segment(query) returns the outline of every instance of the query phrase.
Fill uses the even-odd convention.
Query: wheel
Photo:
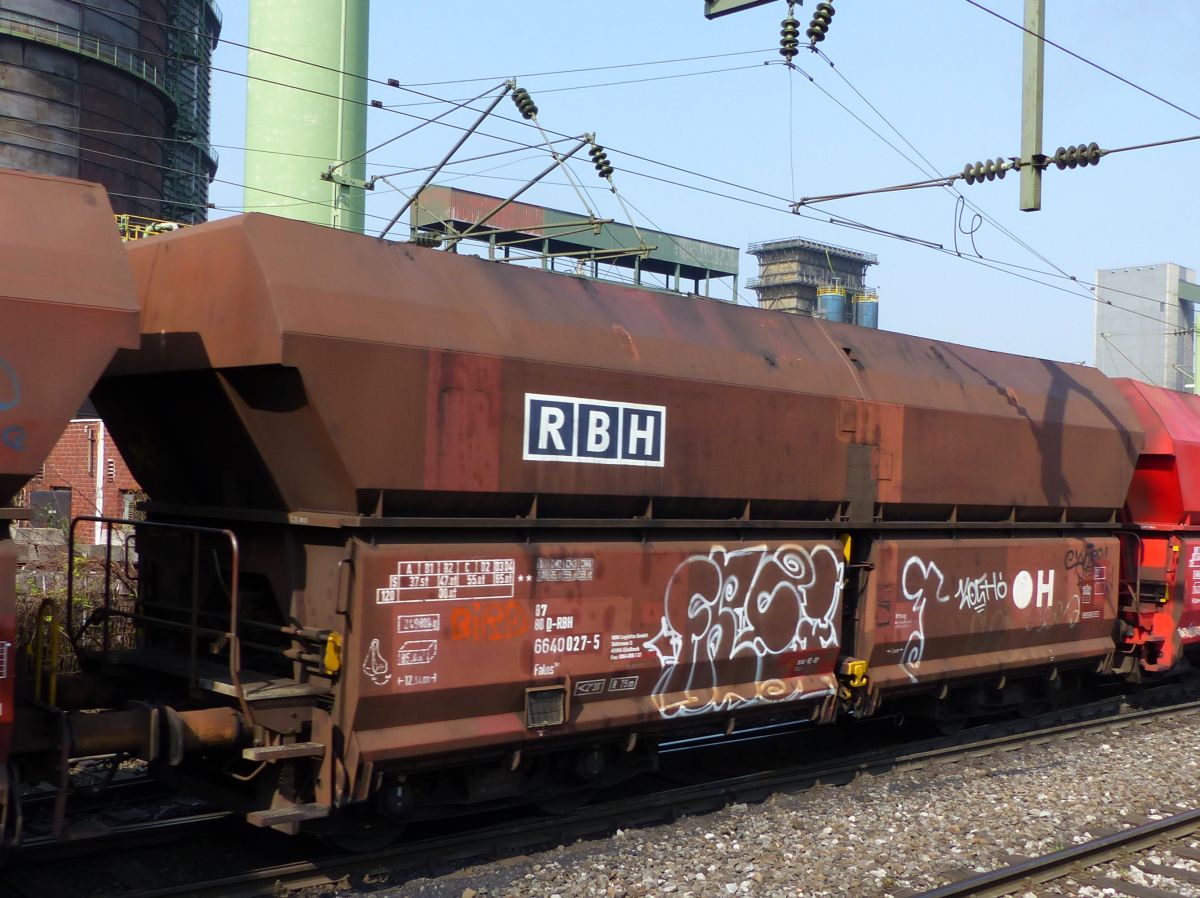
[[[339,849],[350,853],[363,854],[382,850],[400,838],[406,829],[404,825],[379,817],[369,817],[365,815],[348,816],[342,821],[337,821],[335,830],[321,835],[322,840]]]
[[[563,815],[573,812],[589,802],[594,794],[594,790],[585,788],[569,791],[565,791],[545,796],[532,802],[536,808],[544,813],[555,816]]]
[[[0,864],[3,864],[3,856],[19,847],[22,839],[23,825],[20,779],[15,765],[11,764],[0,769],[0,833]]]
[[[948,717],[940,717],[934,720],[934,728],[939,735],[946,736],[954,736],[960,733],[966,725],[968,719],[964,716],[956,716]]]

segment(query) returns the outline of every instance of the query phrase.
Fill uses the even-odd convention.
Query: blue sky
[[[440,98],[462,100],[511,75],[532,93],[546,129],[572,135],[590,130],[606,148],[636,224],[734,246],[797,235],[875,253],[881,262],[868,275],[881,294],[881,327],[1026,355],[1092,363],[1095,269],[1170,261],[1200,270],[1200,228],[1195,181],[1200,142],[1112,154],[1095,167],[1046,173],[1042,212],[1018,212],[1018,177],[957,188],[991,220],[978,220],[953,191],[936,188],[825,203],[798,217],[788,212],[789,199],[892,185],[960,171],[966,162],[1020,154],[1021,32],[963,0],[914,5],[870,0],[834,0],[837,11],[821,57],[802,47],[795,72],[778,65],[779,26],[788,6],[782,1],[712,21],[703,19],[701,0],[611,0],[605,4],[544,0],[509,3],[373,0],[369,76],[394,79]],[[1194,57],[1200,42],[1200,2],[1181,0],[1136,4],[1106,0],[1047,0],[1047,37],[1186,110],[1182,112],[1047,46],[1044,149],[1094,141],[1109,149],[1200,133],[1200,83]],[[240,209],[246,78],[216,71],[213,83],[213,141],[220,149],[221,167],[209,198],[221,208]],[[459,165],[438,181],[505,196],[547,166],[544,150]],[[459,132],[432,125],[369,156],[369,173],[432,165],[449,149]],[[407,112],[434,116],[446,108],[408,91],[371,84],[369,97]],[[522,200],[579,211],[574,190],[557,174],[525,195]],[[393,111],[370,110],[368,143],[373,146],[411,127],[415,120]],[[584,160],[575,167],[602,215],[623,220],[623,213]],[[224,39],[246,44],[247,0],[223,0]],[[484,131],[534,143],[507,100]],[[222,42],[214,66],[245,73],[246,49]],[[379,189],[369,198],[367,214],[389,218],[404,198]],[[941,246],[942,250],[827,222],[834,216]],[[512,146],[478,136],[458,156],[479,156]],[[979,0],[984,6],[1020,21],[1022,0]],[[1126,297],[1129,306],[1157,318],[1157,299]],[[757,273],[755,257],[742,255],[742,280]],[[803,31],[815,4],[809,0],[795,11]],[[392,178],[399,188],[416,188],[423,174]],[[930,162],[923,172],[900,154],[921,161],[906,140]],[[451,120],[466,125],[476,113],[459,111]]]

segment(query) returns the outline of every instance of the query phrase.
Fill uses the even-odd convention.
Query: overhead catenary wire
[[[803,197],[793,205],[798,207],[850,198],[934,187],[948,186],[958,180],[970,177],[966,172],[959,172],[954,174],[935,177],[920,181],[882,187],[865,189],[812,197]],[[1173,138],[1114,148],[1097,148],[1097,155],[1101,157],[1113,154],[1159,147],[1200,140],[1200,134]],[[1009,161],[1005,161],[997,174],[1003,178],[1003,171],[1020,169],[1023,165],[1018,158],[1012,157]],[[1047,169],[1054,164],[1054,158],[1049,158],[1042,164],[1035,163],[1037,168]]]
[[[789,202],[777,195],[728,180],[670,164],[626,150],[612,148],[614,152],[620,153],[628,158],[635,159],[701,179],[781,202]],[[641,172],[634,172],[626,167],[625,171],[646,178],[719,197],[777,211],[773,206],[739,197],[734,197],[715,191]],[[863,230],[871,230],[884,236],[935,247],[940,251],[958,255],[963,258],[970,257],[956,253],[930,241],[926,241],[893,234],[860,224],[851,224],[844,222],[836,222],[837,226],[850,227]],[[817,83],[814,78],[802,69],[795,68],[823,93],[882,140],[891,145],[887,139],[839,100]],[[1113,149],[1107,152],[1121,152],[1134,149],[1143,149],[1152,146],[1162,146],[1196,138],[1189,137],[1172,139],[1147,144]],[[1043,258],[1046,263],[1060,272],[1059,276],[1074,283],[1079,283],[1079,278],[1069,274]],[[1094,302],[1100,301],[1091,295],[1048,285],[1070,295],[1080,296]],[[1129,293],[1130,296],[1149,302],[1158,302],[1157,298]],[[1133,310],[1128,310],[1133,314],[1162,323],[1167,322]],[[964,174],[958,173],[950,178],[951,181],[961,179]],[[831,217],[827,223],[835,223]]]
[[[209,64],[196,63],[201,67],[217,72],[299,91],[317,96],[381,110],[426,122],[430,121],[427,117],[385,106],[377,106],[369,101],[359,101],[311,88],[295,85]],[[685,168],[610,146],[610,150],[635,159],[758,195],[776,199],[782,199],[767,192],[713,176],[695,172]],[[342,74],[349,74],[337,69],[286,55],[258,49],[247,45],[221,39],[225,43],[264,53],[288,60]],[[451,101],[385,81],[359,75],[368,82],[410,91],[442,103]],[[515,139],[485,132],[478,132],[481,136],[531,149],[536,146]],[[128,50],[164,59],[169,58],[168,54],[113,44],[119,49]],[[528,122],[497,116],[502,121],[532,127]],[[436,124],[456,130],[466,130],[463,126],[440,121]],[[116,12],[115,14],[147,21],[155,21],[132,13]],[[548,132],[563,140],[570,140],[573,136],[552,130]],[[112,11],[81,1],[84,5],[107,12]],[[179,29],[192,34],[201,34],[190,29]],[[469,106],[462,107],[476,110]]]
[[[82,147],[53,139],[0,128],[0,134],[7,134],[40,141],[51,145],[67,147],[83,152],[107,158],[128,161],[127,155],[108,152],[91,148]],[[304,198],[256,187],[258,192],[276,196],[295,201],[299,204],[306,204],[335,209],[335,204]],[[165,171],[193,175],[197,173],[184,169],[180,169],[143,160],[141,163]],[[157,202],[162,202],[162,196],[148,197],[112,191],[107,191],[113,196]],[[226,179],[215,178],[212,181],[240,188],[245,188],[249,185]],[[217,208],[213,205],[179,201],[178,205],[191,206],[197,208]],[[366,217],[386,221],[384,216],[364,213]]]
[[[386,140],[357,154],[349,159],[340,161],[330,168],[330,172],[364,158],[369,154],[414,133],[422,128],[435,123],[453,112],[481,99],[497,87],[506,86],[509,82],[503,82],[502,84],[489,88],[473,98],[462,103],[453,103],[449,109],[435,117],[424,121],[408,130]],[[495,103],[491,104],[480,121],[494,108],[499,99]],[[464,135],[463,140],[471,134],[470,130]]]
[[[627,63],[527,73],[522,73],[514,76],[522,80],[527,80],[532,78],[640,67],[717,59],[736,56],[753,55],[771,52],[773,48],[765,48],[679,58],[635,63]],[[498,79],[477,78],[458,79],[428,82],[410,82],[409,87],[435,87],[470,83]]]
[[[826,218],[805,214],[800,215],[805,218],[839,227],[845,227],[869,232],[926,247],[935,251],[967,261],[981,266],[1073,297],[1089,299],[1094,302],[1107,305],[1141,318],[1160,324],[1171,325],[1171,322],[1126,307],[1120,306],[1113,302],[1084,294],[1020,273],[1021,270],[1045,276],[1052,276],[1045,272],[1026,268],[1004,261],[981,256],[975,257],[954,252],[939,244],[905,235],[885,231],[862,223],[847,219]],[[1127,295],[1135,298],[1158,302],[1154,298],[1132,293],[1107,286],[1106,291]],[[630,205],[658,231],[663,231],[651,218],[631,202]],[[301,203],[310,202],[315,205],[322,205],[332,207],[331,204],[308,201],[278,193],[270,192],[285,198],[300,199]],[[137,196],[113,192],[113,195],[143,200],[153,200],[153,197]],[[383,220],[383,216],[367,214],[368,218]],[[1067,280],[1078,281],[1074,276],[1065,276]],[[236,211],[227,207],[216,206],[214,208]],[[743,201],[735,197],[725,197],[735,201]],[[245,186],[232,182],[226,182],[234,186]],[[687,251],[676,242],[677,246]],[[773,209],[764,205],[763,208]]]
[[[1023,280],[1039,284],[1074,297],[1108,305],[1160,324],[1171,325],[1167,320],[1082,293],[1007,270],[1004,266],[1020,268],[1011,264],[981,256],[975,257],[952,250],[937,242],[890,231],[842,217],[816,215],[800,211],[791,214],[812,221],[833,226],[873,233],[887,238],[925,247],[944,254],[1008,273]],[[622,170],[627,174],[669,184],[719,198],[777,212],[785,211],[779,207],[680,182],[628,168]],[[1079,283],[1078,277],[1068,274],[1056,275],[1037,269],[1035,273]],[[1124,293],[1130,297],[1157,304],[1161,299],[1125,291],[1112,291]],[[779,197],[779,203],[787,203],[786,199]]]
[[[212,64],[196,63],[201,67],[217,72],[290,89],[317,96],[375,109],[419,120],[426,123],[433,123],[429,118],[397,108],[376,105],[369,101],[359,101],[323,91],[220,67]],[[672,170],[691,174],[704,180],[708,180],[764,196],[773,196],[769,193],[715,177],[693,172],[687,169],[627,151],[609,147],[615,152]],[[233,45],[252,49],[302,64],[311,65],[334,72],[341,71],[331,67],[309,62],[286,55],[264,51],[240,43],[224,41]],[[478,132],[480,136],[533,150],[536,145],[488,132]],[[113,44],[119,49],[127,50],[165,59],[169,58],[168,54]],[[466,130],[463,126],[437,120],[438,125],[461,131]],[[364,77],[368,82],[406,89],[401,85]],[[496,116],[500,120],[529,127],[534,127],[527,122]],[[442,103],[453,102],[417,91],[410,91]],[[572,136],[560,132],[548,131],[556,137],[565,140],[571,140]],[[125,13],[116,13],[139,19],[146,17]],[[479,111],[467,104],[460,107]],[[186,29],[182,29],[191,33],[199,33]]]
[[[55,130],[67,130],[84,134],[97,134],[158,142],[193,143],[189,138],[174,138],[124,130],[91,128],[75,124],[59,124],[54,126]],[[504,155],[540,150],[537,145],[519,145],[511,148],[449,161],[448,165],[460,165]],[[368,166],[394,169],[386,173],[386,177],[427,171],[435,166],[431,165],[397,168],[398,163],[385,162],[375,163],[367,162]],[[254,149],[256,153],[327,162],[328,157],[319,155],[298,153],[280,150]],[[212,147],[222,150],[245,151],[250,149],[241,145],[210,143]],[[34,124],[31,119],[0,113],[0,121],[6,120]],[[141,164],[158,165],[145,160],[131,160]],[[565,142],[568,138],[562,138],[555,143]],[[384,175],[374,175],[381,179]]]
[[[758,195],[775,199],[781,199],[774,197],[766,191],[762,191],[755,188],[750,188],[725,179],[718,178],[689,170],[654,159],[630,152],[614,149],[614,152],[621,152],[630,158],[635,158],[657,166],[661,166],[671,170],[679,171],[704,180],[729,186],[735,189]],[[495,135],[485,135],[494,139],[508,142],[527,149],[532,147],[528,144],[522,144],[521,142]],[[212,70],[224,72],[235,76],[249,78],[253,77],[246,74],[226,69],[209,66]],[[749,202],[753,205],[757,205],[779,211],[779,210],[761,203],[755,203],[740,197],[728,197],[729,199],[740,202]],[[716,195],[714,191],[707,191],[689,184],[681,184],[677,185],[686,189],[699,190],[706,193],[713,193]],[[650,175],[642,175],[666,183],[679,183]],[[319,95],[328,96],[333,96],[322,92],[303,88],[295,88],[303,90]],[[833,222],[831,218],[831,222],[840,226],[859,227],[859,225],[854,225],[843,222]],[[221,183],[234,183],[221,179],[215,179]],[[906,239],[901,235],[897,235],[896,239]],[[382,216],[372,216],[370,217],[382,219]],[[410,117],[421,119],[421,116],[412,116]],[[406,114],[397,110],[393,110],[400,114]],[[874,229],[879,233],[885,233],[878,229]],[[293,85],[282,85],[288,87],[296,87]],[[440,98],[436,98],[440,102],[444,102]],[[318,201],[316,205],[322,205]],[[260,80],[270,80],[268,79],[257,79]],[[190,175],[195,173],[187,172]]]
[[[471,135],[480,124],[487,118],[513,87],[513,82],[505,82],[490,105],[481,113],[474,126],[465,132],[439,163],[432,169],[421,186],[414,192],[413,197],[407,200],[383,228],[378,236],[378,240],[383,240],[394,225],[407,210],[413,199],[430,184],[437,174]]]
[[[974,0],[965,0],[968,4],[1020,30],[1037,38],[1044,43],[1152,98],[1196,120],[1200,120],[1200,115],[1192,112],[1142,86],[1055,42],[1026,28],[1020,23],[1010,19]]]
[[[605,71],[717,59],[771,52],[771,47],[713,54],[626,63],[620,63],[500,76],[486,76],[428,82],[415,82],[408,84],[409,88],[490,82],[499,82],[512,78],[522,79],[599,71]],[[269,55],[325,70],[338,75],[356,78],[371,83],[386,87],[406,87],[392,82],[396,79],[384,80],[267,50],[218,36],[217,42]],[[209,33],[169,23],[137,13],[118,10],[83,0],[76,0],[79,6],[112,15],[152,24],[168,30],[177,31],[196,37],[209,37]]]
[[[997,229],[1065,279],[1074,283],[1077,289],[1063,291],[1098,303],[1115,307],[1159,324],[1169,323],[1162,319],[1119,306],[1095,296],[1092,288],[1082,283],[999,222],[978,206],[952,184],[946,184],[943,188],[959,202],[968,206]],[[877,108],[862,93],[838,68],[825,52],[814,47],[815,51],[839,77],[871,110],[890,129],[923,161],[926,167],[917,163],[891,142],[887,140],[823,88],[810,76],[808,80],[884,142],[890,148],[924,174],[930,175],[934,168],[932,162]],[[1114,288],[1105,288],[1109,292],[1116,293],[1151,302],[1160,302],[1159,297],[1150,297]],[[996,262],[1006,267],[1050,277],[1054,276],[1049,272],[1009,263]],[[934,245],[934,249],[945,249],[939,245]],[[955,247],[955,253],[961,255]],[[864,228],[873,231],[877,229]]]
[[[915,153],[923,165],[914,160],[889,141],[884,141],[887,145],[919,171],[928,177],[936,176],[936,169],[932,162],[854,85],[828,55],[825,51],[815,48],[817,54],[849,89],[854,92],[873,113]],[[953,185],[947,185],[946,192],[960,199],[970,208],[1016,244],[1047,265],[1064,276],[1067,272],[975,203]]]
[[[1106,343],[1132,367],[1140,373],[1147,383],[1157,386],[1162,386],[1131,359],[1109,338],[1114,335],[1102,332],[1098,335]]]
[[[768,48],[669,59],[605,65],[501,77],[460,79],[427,83],[403,84],[396,79],[381,79],[254,46],[218,36],[220,43],[322,70],[341,76],[355,78],[370,84],[411,92],[426,98],[427,102],[455,104],[454,101],[424,93],[417,87],[473,83],[481,81],[499,82],[511,77],[523,79],[545,76],[673,64],[771,52]],[[81,6],[105,13],[133,19],[199,37],[207,37],[207,33],[163,22],[140,14],[115,10],[82,0],[77,0]],[[597,85],[608,86],[732,71],[758,66],[745,66],[727,69],[720,69]],[[165,54],[113,44],[121,49],[167,58]],[[581,85],[573,87],[543,89],[548,92],[589,88],[594,85]],[[237,75],[243,74],[209,66],[212,70]],[[397,108],[386,104],[376,108]]]
[[[196,63],[209,70],[283,87],[327,98],[343,100],[348,103],[382,110],[428,122],[429,118],[388,106],[376,106],[369,101],[358,101],[314,89],[290,84],[208,64]],[[622,155],[679,172],[691,174],[699,178],[774,199],[782,199],[764,191],[712,176],[694,172],[688,169],[618,148],[609,146],[609,149]],[[351,74],[335,68],[311,62],[287,55],[264,50],[222,38],[221,42],[242,48],[249,49],[286,60],[327,70],[339,74]],[[363,76],[358,76],[371,83],[413,92],[441,103],[454,103],[449,100],[414,90],[401,84]],[[481,136],[530,148],[536,146],[510,138],[479,131]],[[168,54],[149,51],[118,45],[118,49],[134,51],[162,58],[168,58]],[[506,122],[533,128],[528,122],[496,116]],[[154,21],[145,17],[130,13],[118,12],[114,14],[146,21]],[[551,134],[563,140],[573,139],[571,135],[550,130]],[[438,121],[443,126],[458,130],[466,130],[463,126]],[[84,5],[108,12],[106,8],[92,5],[80,0]],[[768,50],[738,51],[749,53],[770,52]],[[181,29],[188,33],[200,34],[190,29]]]
[[[755,191],[751,188],[746,188],[742,185],[738,185],[722,179],[711,178],[710,176],[700,175],[699,176],[708,180],[713,180],[722,183],[724,183],[739,189],[749,190],[764,195],[769,195],[762,191]],[[680,171],[688,171],[656,160],[634,154],[627,154],[634,158],[638,158],[655,165],[664,165],[669,168],[673,168]],[[842,226],[861,227],[861,225],[854,225],[844,222],[833,222]],[[678,185],[686,189],[696,189],[692,185],[681,184]],[[898,239],[907,239],[900,235],[888,235],[890,236],[894,236]],[[871,229],[868,225],[866,229],[873,230],[878,233],[885,233],[876,229]],[[232,74],[247,77],[237,72],[229,72]],[[739,198],[731,198],[740,201],[744,201]],[[527,149],[530,145],[522,145]],[[233,183],[231,182],[227,182],[221,181],[224,183]],[[511,141],[509,142],[519,143],[515,141]],[[688,172],[692,174],[697,174],[693,172]],[[220,70],[224,72],[229,70]],[[666,179],[657,179],[661,181]],[[646,176],[650,178],[654,176]],[[760,206],[764,204],[756,204]],[[380,216],[372,216],[377,218]],[[499,139],[506,139],[504,138],[496,138]]]
[[[998,260],[978,259],[956,253],[935,242],[887,231],[862,223],[843,218],[823,218],[818,216],[801,214],[800,217],[836,226],[871,232],[879,235],[927,247],[946,254],[953,255],[991,267],[1008,264]],[[628,174],[670,184],[732,201],[756,206],[773,211],[783,211],[781,208],[699,187],[628,169],[624,169]],[[261,190],[263,192],[300,203],[333,208],[333,204],[272,191]],[[1007,272],[1026,280],[1072,295],[1090,299],[1095,302],[1102,302],[1095,297],[1091,297],[1028,277]],[[1170,324],[1170,322],[1108,302],[1107,304],[1147,319],[1163,324]],[[85,148],[83,151],[112,158],[127,158],[121,155]],[[247,185],[225,179],[215,178],[214,181],[236,187],[245,188]],[[179,171],[186,174],[193,174],[184,170],[174,169],[147,161],[143,163],[165,170]],[[33,137],[38,140],[55,145],[71,146],[62,142],[42,137]],[[366,213],[366,218],[382,221],[389,220],[384,216]],[[32,135],[0,129],[0,133],[7,133],[27,138]],[[1129,294],[1147,301],[1157,301],[1151,297]],[[783,197],[774,197],[779,203],[787,203]],[[534,149],[536,148],[525,144],[524,149]],[[156,201],[160,198],[142,198]],[[129,195],[113,193],[119,195],[133,197]],[[1006,271],[1005,267],[997,270]],[[1072,281],[1078,280],[1072,277]],[[660,230],[655,224],[656,229]]]
[[[466,83],[482,80],[493,80],[485,78],[459,79],[435,82],[428,82],[409,86],[400,85],[394,78],[386,81],[343,71],[334,67],[326,66],[275,52],[263,50],[238,42],[220,38],[221,42],[249,50],[253,50],[306,65],[314,66],[340,74],[360,77],[369,82],[388,87],[395,87],[417,93],[442,103],[453,103],[451,101],[429,95],[412,89],[419,86],[437,86],[449,84]],[[726,56],[745,55],[764,52],[768,52],[767,47],[761,50],[734,51],[728,54],[711,54],[695,57],[686,57],[673,60],[662,60],[643,63],[613,64],[614,65],[573,70],[561,70],[553,72],[539,73],[533,73],[521,77],[532,77],[545,74],[557,74],[588,70],[598,70],[658,64],[667,64],[682,61],[691,61],[700,59],[719,58]],[[678,171],[692,174],[703,179],[725,184],[745,191],[765,196],[771,196],[770,194],[732,182],[699,173],[694,172],[666,163],[623,150],[613,148],[613,152],[619,152],[626,156]],[[1155,98],[1196,118],[1200,118],[1151,92],[1131,82],[1095,63],[1051,41],[1046,42],[1064,52],[1106,73]],[[80,4],[104,12],[136,19],[142,21],[158,21],[137,14],[111,10],[107,8],[86,2],[86,0],[79,0]],[[1022,26],[996,13],[973,0],[966,1],[982,10],[1019,28],[1025,30]],[[255,77],[247,74],[209,66],[214,70],[242,77],[251,78]],[[1117,152],[1127,149],[1144,148],[1148,146],[1162,145],[1173,142],[1180,142],[1176,140],[1154,144],[1140,145],[1136,147],[1121,148],[1123,150],[1113,150],[1109,152]],[[173,25],[164,26],[196,35],[203,35],[203,33]],[[494,135],[483,135],[493,139],[504,140],[514,143],[520,143],[509,138],[505,138]],[[557,136],[563,139],[570,139],[569,135],[559,133]],[[318,91],[309,91],[323,96],[332,96]],[[309,90],[291,85],[282,85],[296,89]],[[811,82],[816,83],[812,77],[802,72]],[[830,95],[831,99],[842,104]],[[1184,138],[1179,140],[1195,139],[1193,138]],[[150,54],[162,56],[165,54]],[[851,111],[847,109],[850,114],[855,115]],[[864,122],[864,126],[871,127]],[[134,48],[121,48],[125,49],[136,49]],[[513,120],[504,119],[508,122]],[[690,185],[679,185],[686,187]],[[421,116],[412,116],[417,118]],[[524,146],[529,147],[526,143]],[[392,110],[398,112],[400,110]]]
[[[555,169],[563,167],[564,160],[568,159],[589,143],[588,138],[580,138],[577,144],[560,157],[556,154],[554,164],[546,168],[541,174],[530,180],[522,187],[484,216],[474,222],[461,234],[456,235],[456,242],[465,238],[488,221],[527,190]]]
[[[933,242],[881,230],[866,224],[847,219],[825,218],[801,213],[801,217],[830,224],[836,226],[863,230],[923,246],[948,255],[974,263],[1029,282],[1079,298],[1090,298],[1093,302],[1102,303],[1120,309],[1136,316],[1162,324],[1170,325],[1170,322],[1125,307],[1119,306],[1115,303],[1094,297],[1089,297],[1060,286],[1009,270],[1010,264],[999,260],[995,260],[984,257],[974,257],[953,252],[940,245]],[[306,200],[302,198],[276,192],[263,190],[262,192],[308,204],[333,208],[333,204]],[[113,192],[113,196],[120,196],[133,199],[154,200],[158,198],[133,195]],[[382,216],[366,213],[366,217],[382,221],[386,219]],[[657,230],[661,230],[650,218],[634,206],[635,210],[648,219]],[[246,185],[227,180],[221,182],[237,187],[245,187]],[[116,155],[93,150],[86,150],[100,155],[111,156]],[[761,204],[757,204],[776,212],[781,210]],[[735,197],[724,197],[735,201],[752,202],[741,200]],[[1146,300],[1151,298],[1132,294]],[[1036,272],[1045,276],[1046,272]],[[187,203],[186,205],[200,205]],[[5,133],[1,128],[0,133]],[[553,170],[552,166],[548,171]]]
[[[619,81],[575,85],[553,88],[538,87],[538,95],[641,84],[714,74],[722,74],[731,72],[757,70],[761,64],[757,64],[679,73]],[[384,108],[397,109],[431,105],[448,101],[439,99],[408,103],[383,104]],[[518,76],[519,81],[525,76]]]

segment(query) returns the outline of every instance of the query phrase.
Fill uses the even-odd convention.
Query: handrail
[[[72,519],[68,533],[67,558],[66,632],[77,652],[84,625],[77,630],[73,627],[75,530],[79,523],[88,522],[106,525],[106,581],[104,601],[105,621],[109,617],[111,594],[110,584],[113,525],[125,525],[134,527],[136,531],[144,528],[192,534],[193,541],[193,561],[191,603],[192,640],[190,660],[194,676],[197,652],[196,626],[199,613],[199,538],[205,535],[223,537],[228,541],[230,550],[230,581],[229,585],[230,619],[228,633],[230,678],[235,696],[249,726],[254,725],[254,716],[246,698],[241,676],[241,642],[238,619],[240,611],[239,588],[240,551],[236,534],[228,529],[150,521],[136,521],[128,519],[93,515],[79,515]],[[107,648],[107,622],[104,640]]]
[[[148,237],[180,230],[188,225],[176,222],[129,214],[120,214],[114,216],[119,233],[123,242],[144,239]]]
[[[786,286],[794,284],[817,287],[834,285],[836,275],[828,275],[824,273],[817,275],[794,270],[794,271],[770,273],[747,279],[745,283],[748,288],[752,289],[757,286],[767,287],[776,286]]]
[[[850,248],[799,237],[791,237],[750,243],[747,248],[748,253],[787,251],[791,249],[805,249],[821,252],[832,251],[841,256],[870,265],[878,264],[878,257],[874,254]]]
[[[7,10],[0,17],[0,33],[23,38],[78,54],[102,62],[108,63],[146,81],[176,103],[175,95],[168,89],[164,73],[138,56],[135,52],[84,34],[77,29]]]

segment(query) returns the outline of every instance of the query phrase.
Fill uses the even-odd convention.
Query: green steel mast
[[[365,175],[367,74],[369,0],[250,0],[249,35],[244,208],[361,232],[364,226],[364,192],[360,185]],[[332,180],[322,179],[331,167],[353,159],[340,167]]]

